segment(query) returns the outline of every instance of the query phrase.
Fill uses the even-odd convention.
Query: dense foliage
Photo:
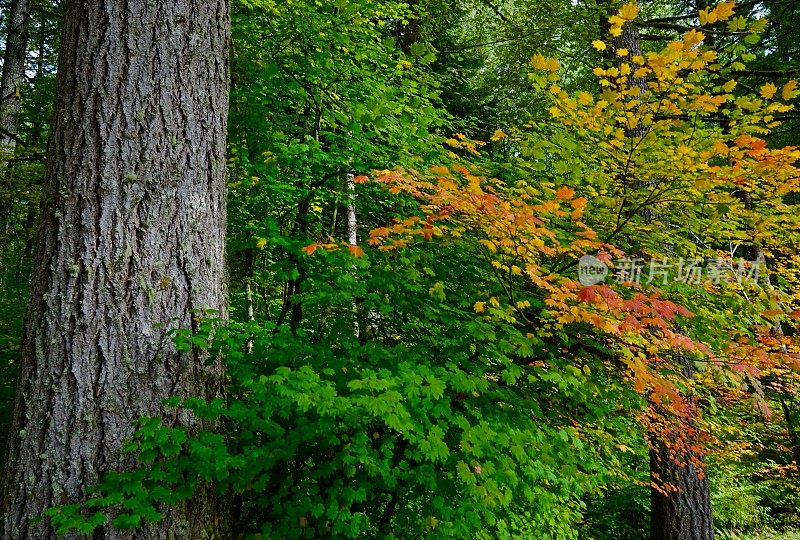
[[[618,5],[557,3],[548,15],[529,2],[240,0],[234,3],[229,146],[229,314],[197,313],[197,328],[175,333],[177,346],[224,360],[229,378],[225,399],[174,398],[169,404],[204,419],[202,430],[145,417],[128,447],[139,468],[107,474],[83,503],[52,508],[47,515],[61,532],[90,532],[108,521],[123,529],[162,519],[164,508],[211,488],[220,499],[220,520],[231,534],[278,538],[646,538],[652,490],[669,493],[674,487],[648,470],[648,458],[665,448],[673,467],[694,467],[710,480],[715,524],[722,537],[773,531],[787,535],[798,526],[800,425],[798,317],[800,215],[795,207],[800,189],[793,102],[800,92],[783,67],[794,59],[796,36],[788,14],[772,2],[703,6],[689,15],[681,2]],[[31,145],[16,148],[7,168],[0,297],[0,398],[10,403],[41,165],[36,162],[46,130],[30,111],[20,132]],[[41,67],[24,110],[46,111],[53,72]],[[583,280],[584,254],[603,264],[606,281]]]

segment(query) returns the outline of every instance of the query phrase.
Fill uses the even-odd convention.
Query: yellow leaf
[[[478,241],[480,243],[487,247],[493,253],[497,251],[497,247],[493,241],[485,239],[482,239]]]
[[[267,240],[262,238],[257,241],[256,246],[259,249],[264,249],[267,243]]]
[[[728,19],[734,15],[735,2],[721,2],[715,7],[714,11],[719,21],[723,21]]]
[[[769,99],[773,97],[777,91],[777,87],[772,83],[768,83],[761,87],[760,91],[760,95],[765,99]]]
[[[614,16],[609,17],[608,22],[609,22],[611,26],[616,26],[620,27],[624,25],[626,21],[621,17],[617,15],[612,15]]]
[[[507,138],[507,136],[503,131],[499,129],[495,131],[493,135],[490,139],[492,141],[499,141],[499,140]]]
[[[734,80],[730,80],[725,83],[722,87],[725,92],[730,92],[736,87],[737,83],[738,82]]]
[[[593,41],[592,40],[592,45],[595,49],[599,51],[603,51],[607,48],[606,44],[603,41],[597,40]]]
[[[620,10],[618,16],[628,21],[632,21],[638,16],[639,10],[638,6],[634,3],[626,3]]]
[[[798,96],[799,93],[797,89],[798,83],[794,80],[789,80],[784,86],[782,90],[782,98],[787,101],[793,99]]]
[[[584,91],[583,91],[578,95],[578,100],[581,105],[590,105],[593,101],[593,97],[588,92]]]
[[[486,308],[486,303],[484,302],[479,302],[481,301],[474,303],[474,311],[477,313],[482,313],[484,312]]]
[[[619,48],[621,49],[617,49],[616,54],[621,57],[625,57],[629,55],[629,50],[626,48]]]
[[[617,26],[615,26],[611,28],[610,27],[609,32],[610,34],[615,37],[619,37],[621,35],[622,31],[621,27]]]
[[[683,42],[686,47],[690,48],[696,46],[704,40],[705,36],[702,32],[692,29],[685,33],[683,37]]]
[[[550,93],[556,95],[560,93],[561,93],[562,89],[557,85],[552,85],[549,89]]]
[[[532,58],[531,62],[534,68],[540,70],[546,70],[547,64],[547,59],[543,55],[539,54],[535,54]]]

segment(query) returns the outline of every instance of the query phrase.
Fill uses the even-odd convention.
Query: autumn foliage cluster
[[[590,43],[597,60],[589,84],[579,85],[558,59],[536,52],[526,67],[525,89],[537,98],[528,120],[489,131],[481,142],[465,131],[451,134],[454,121],[441,111],[435,51],[421,43],[386,45],[386,20],[400,20],[408,35],[414,19],[406,2],[336,2],[336,8],[305,2],[242,1],[235,10],[230,156],[231,322],[200,313],[196,327],[175,333],[177,346],[226,360],[227,396],[213,401],[181,397],[170,402],[205,421],[205,431],[145,418],[127,450],[137,457],[137,469],[107,475],[84,503],[53,508],[48,516],[60,531],[89,532],[108,522],[129,529],[162,519],[166,508],[209,492],[229,503],[222,514],[237,532],[275,538],[603,538],[602,515],[619,493],[631,507],[652,491],[670,497],[678,491],[665,469],[684,470],[724,487],[724,472],[764,450],[761,441],[797,427],[800,373],[800,211],[800,149],[770,142],[800,96],[797,81],[768,82],[754,89],[741,80],[766,23],[725,2],[700,10],[692,24],[664,44],[639,40],[640,7],[630,2],[602,21],[607,33]],[[757,473],[796,486],[797,462],[769,458]],[[606,279],[587,284],[579,273],[586,255],[605,266]],[[302,38],[288,45],[276,38],[302,26]],[[653,456],[669,456],[654,473]]]

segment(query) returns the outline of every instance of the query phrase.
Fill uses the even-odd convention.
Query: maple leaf
[[[734,15],[735,3],[733,2],[721,2],[715,7],[714,11],[719,21],[723,21],[728,19]]]
[[[354,244],[348,245],[348,249],[351,255],[358,258],[362,257],[365,253],[363,249],[359,246]]]
[[[725,92],[731,92],[736,87],[737,83],[738,82],[734,80],[730,80],[725,83],[722,87]]]
[[[377,237],[388,236],[391,232],[388,228],[384,227],[380,227],[380,228],[373,229],[370,233],[370,237]]]
[[[538,53],[532,56],[531,62],[534,68],[538,70],[542,70],[543,71],[547,69],[547,60],[542,54],[538,54]]]
[[[698,45],[705,39],[705,35],[701,32],[693,29],[684,34],[683,39],[684,46],[688,48],[692,48]]]
[[[588,286],[582,288],[577,295],[578,300],[587,304],[591,304],[601,297],[599,295],[596,291],[594,286]]]
[[[762,86],[760,90],[760,94],[763,98],[768,99],[772,98],[775,94],[777,92],[777,88],[774,84],[770,82]]]
[[[555,195],[557,199],[564,200],[568,200],[573,198],[575,194],[575,190],[567,186],[562,186],[556,191]]]
[[[546,70],[553,73],[557,72],[560,68],[560,63],[557,59],[553,58],[548,58],[547,61],[546,66]]]
[[[619,17],[627,21],[631,21],[637,18],[639,13],[639,9],[636,3],[627,3],[621,7],[618,13]]]
[[[797,89],[798,83],[794,80],[789,80],[784,86],[782,90],[782,96],[783,100],[787,101],[796,98],[800,93]]]
[[[607,46],[603,41],[599,40],[594,40],[593,42],[592,40],[592,45],[595,49],[599,51],[603,51],[606,50]]]
[[[716,13],[711,12],[707,9],[703,9],[698,12],[700,25],[704,26],[710,23],[716,22],[717,17]]]
[[[302,248],[302,251],[306,253],[307,255],[311,256],[316,251],[319,246],[320,248],[319,244],[312,244]]]
[[[490,139],[492,141],[498,141],[507,138],[507,134],[503,132],[504,131],[497,129],[494,133]]]
[[[578,100],[581,105],[588,105],[592,104],[593,100],[593,99],[592,95],[585,91],[583,91],[578,95]]]

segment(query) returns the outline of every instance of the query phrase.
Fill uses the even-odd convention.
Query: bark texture
[[[658,484],[660,488],[651,490],[651,540],[713,540],[714,533],[708,482],[705,472],[701,464],[691,462],[702,458],[689,452],[679,452],[677,455],[662,443],[651,449],[650,466],[652,480]]]
[[[160,401],[170,395],[213,396],[220,392],[222,376],[218,366],[205,366],[200,353],[176,353],[169,335],[170,328],[194,326],[197,310],[224,310],[223,259],[225,223],[225,136],[227,113],[229,0],[68,0],[65,7],[56,97],[30,303],[22,342],[22,361],[3,500],[5,539],[41,539],[55,536],[47,521],[35,522],[48,506],[79,501],[103,472],[130,466],[130,458],[119,451],[140,416],[160,416],[171,422],[192,423],[191,417],[164,410]],[[210,498],[201,496],[190,504],[168,510],[165,522],[133,534],[106,529],[95,535],[100,538],[206,538],[216,536]]]
[[[0,129],[0,151],[7,153],[11,152],[16,147],[18,128],[22,86],[24,81],[26,53],[29,36],[29,24],[31,9],[31,0],[12,0],[9,11],[8,33],[6,39],[6,47],[2,72],[0,80]]]
[[[697,402],[692,396],[686,396],[686,409],[678,413],[664,410],[654,405],[655,410],[663,423],[656,432],[650,436],[651,512],[651,540],[713,540],[714,532],[709,485],[704,465],[704,459],[697,420],[699,413]],[[689,380],[695,373],[690,359],[679,355],[678,360],[682,365],[684,376]]]

